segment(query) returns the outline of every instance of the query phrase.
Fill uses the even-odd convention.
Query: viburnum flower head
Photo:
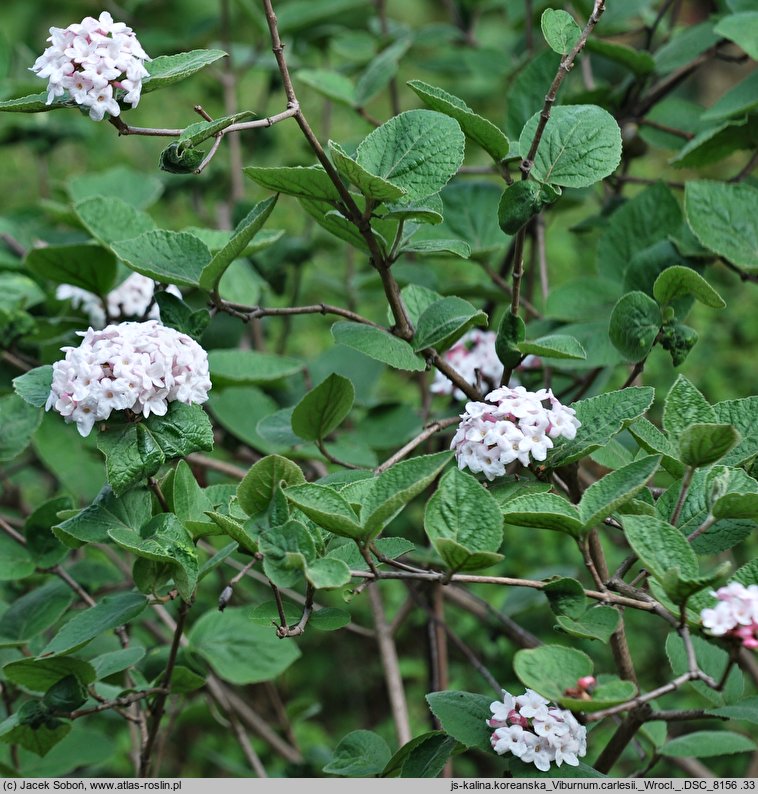
[[[190,337],[155,321],[111,324],[99,332],[91,328],[78,334],[84,338],[78,347],[62,347],[66,357],[53,365],[52,388],[45,407],[61,414],[68,423],[75,423],[80,434],[87,437],[96,422],[107,420],[113,411],[130,410],[147,418],[151,413],[161,416],[166,414],[169,402],[176,401],[188,404],[205,403],[211,386],[207,355],[204,349]]]
[[[139,273],[133,273],[107,295],[107,317],[101,301],[97,295],[81,288],[67,284],[60,284],[56,290],[56,298],[60,300],[69,300],[75,308],[80,308],[87,314],[92,327],[101,328],[105,326],[108,318],[131,318],[160,320],[160,311],[158,305],[154,303],[155,281]],[[181,293],[175,285],[169,285],[165,291],[181,299]]]
[[[116,99],[116,92],[121,88],[126,92],[121,99],[135,108],[139,101],[143,79],[149,75],[144,65],[150,58],[140,44],[132,29],[122,22],[114,22],[108,11],[103,11],[98,18],[88,17],[65,28],[50,27],[49,46],[30,68],[37,76],[48,80],[46,104],[51,104],[55,98],[67,93],[79,105],[89,108],[89,117],[100,122],[106,113],[118,117],[121,109]]]
[[[469,331],[443,354],[444,360],[469,384],[476,387],[479,381],[494,385],[500,383],[504,368],[497,355],[495,347],[496,333],[475,328]],[[451,382],[448,377],[437,370],[430,391],[435,394],[453,395],[455,399],[462,401],[466,399],[466,395]],[[541,365],[540,359],[535,356],[527,356],[516,370],[532,369]],[[518,386],[518,380],[512,377],[511,382]]]
[[[530,460],[544,461],[556,437],[573,439],[580,424],[572,408],[562,405],[549,388],[530,393],[522,386],[498,388],[487,395],[484,402],[469,402],[451,444],[460,469],[466,468],[475,473],[483,473],[489,481],[505,474],[505,467],[516,460],[528,467]]]
[[[503,689],[503,700],[493,702],[490,707],[493,716],[485,721],[487,725],[494,729],[491,739],[492,748],[499,754],[511,753],[526,763],[532,763],[541,771],[549,771],[551,763],[578,766],[579,758],[586,754],[586,728],[579,723],[570,711],[559,708],[532,690],[526,689],[525,694],[515,697]]]
[[[752,584],[747,587],[738,582],[732,582],[711,594],[719,600],[715,607],[703,609],[701,613],[702,624],[711,635],[719,637],[733,637],[739,639],[745,648],[754,650],[758,648],[758,585]]]

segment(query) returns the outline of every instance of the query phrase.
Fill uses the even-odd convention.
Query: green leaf
[[[186,232],[175,232],[156,229],[145,232],[134,238],[117,242],[112,245],[113,252],[133,270],[161,282],[184,286],[198,286],[201,275],[212,258],[207,246],[198,238]]]
[[[656,279],[653,289],[654,298],[662,305],[670,304],[675,298],[691,295],[701,303],[712,308],[724,308],[726,304],[721,297],[701,275],[691,268],[683,266],[675,266],[665,269]]]
[[[104,196],[96,195],[84,199],[74,204],[74,212],[87,230],[98,242],[107,247],[113,243],[132,238],[156,228],[155,223],[148,214],[136,208],[130,203],[115,196]]]
[[[112,529],[107,532],[110,538],[120,547],[142,558],[168,566],[170,574],[173,578],[180,595],[188,604],[191,600],[197,583],[198,573],[198,556],[190,534],[178,518],[171,513],[162,513],[151,520],[139,533],[129,529]]]
[[[355,391],[351,381],[334,372],[303,397],[294,409],[292,416],[292,429],[301,438],[315,441],[324,439],[343,422],[351,410],[355,397]]]
[[[714,105],[703,113],[701,117],[702,121],[707,122],[720,121],[732,117],[741,116],[754,110],[758,105],[758,100],[756,90],[758,86],[758,73],[753,71],[743,80],[724,94]]]
[[[588,51],[626,67],[636,75],[643,76],[653,72],[656,66],[654,58],[647,52],[618,43],[600,39],[591,36],[587,41],[585,46]]]
[[[586,352],[577,339],[569,335],[557,334],[551,334],[532,341],[522,341],[518,347],[522,354],[539,356],[545,358],[583,360],[587,357]]]
[[[406,190],[407,201],[421,199],[440,190],[457,171],[463,161],[464,147],[464,136],[457,122],[445,115],[427,110],[411,110],[395,116],[368,135],[360,144],[356,153],[356,161],[366,170]]]
[[[0,101],[0,111],[10,112],[31,113],[46,112],[68,106],[58,99],[49,105],[46,103],[47,95],[47,91],[37,94],[32,94],[8,100]]]
[[[15,393],[30,405],[39,409],[45,405],[51,389],[53,369],[52,365],[44,365],[35,368],[13,379],[12,383]]]
[[[576,417],[582,424],[573,440],[557,441],[553,449],[548,453],[547,465],[554,468],[579,460],[600,447],[605,446],[609,440],[643,414],[652,404],[654,397],[654,390],[650,387],[630,387],[625,389],[607,393],[576,402],[572,406],[576,411]]]
[[[523,358],[519,345],[525,340],[525,326],[522,319],[508,311],[502,317],[498,330],[495,342],[496,354],[506,368],[516,368]]]
[[[155,301],[159,308],[161,321],[165,326],[173,328],[181,333],[185,333],[197,341],[201,338],[211,319],[210,314],[205,308],[194,311],[182,300],[169,292],[163,291],[155,293]]]
[[[413,347],[407,342],[382,329],[359,323],[347,321],[340,321],[333,325],[331,331],[336,342],[347,346],[394,368],[409,371],[422,371],[427,368],[424,359],[413,351]]]
[[[0,397],[0,426],[3,430],[0,434],[0,461],[12,460],[28,446],[34,433],[42,420],[42,412],[27,403],[20,397],[14,394]]]
[[[276,382],[300,372],[305,365],[302,361],[294,358],[251,350],[227,349],[209,351],[208,358],[211,375],[215,387],[227,384],[259,384]]]
[[[736,428],[742,439],[722,460],[723,465],[740,466],[758,454],[758,397],[754,396],[736,400],[717,403],[714,407],[715,416],[714,421],[721,423],[730,424]]]
[[[568,12],[561,10],[556,10],[548,8],[543,13],[541,17],[541,27],[543,35],[549,47],[558,54],[565,55],[571,51],[578,41],[581,35],[581,30],[579,26]]]
[[[46,298],[45,294],[36,281],[22,274],[9,272],[0,272],[0,311],[5,310],[11,312],[15,310],[27,310],[43,302]]]
[[[606,111],[596,105],[561,105],[554,108],[542,136],[531,173],[539,181],[567,187],[586,187],[610,175],[619,165],[621,154],[621,132],[614,118]],[[539,111],[527,121],[519,140],[519,145],[523,158],[528,153],[539,123]]]
[[[401,251],[405,253],[412,253],[420,255],[429,255],[431,256],[448,254],[466,259],[470,257],[471,251],[470,246],[465,242],[461,240],[443,239],[422,239],[412,240],[402,245]]]
[[[551,51],[544,51],[536,56],[526,60],[526,65],[518,73],[518,79],[512,80],[510,86],[505,95],[504,102],[506,109],[506,132],[511,138],[518,137],[525,124],[532,115],[543,107],[545,97],[560,65],[561,57]]]
[[[265,188],[279,193],[283,193],[301,198],[321,200],[335,202],[340,200],[340,194],[331,179],[321,166],[298,167],[247,167],[242,170],[253,181]]]
[[[152,435],[167,459],[183,458],[194,452],[213,450],[213,430],[208,416],[199,404],[189,405],[175,401],[169,404],[168,411],[164,416],[152,415],[142,423]]]
[[[280,484],[297,485],[304,483],[305,479],[302,471],[296,464],[285,458],[278,455],[269,455],[256,462],[250,469],[239,485],[237,491],[237,497],[240,507],[249,515],[256,515],[267,510]]]
[[[109,529],[125,529],[137,532],[150,520],[152,512],[151,493],[144,487],[132,489],[120,497],[116,496],[110,486],[106,485],[100,492],[93,503],[75,515],[53,526],[53,532],[64,544],[76,546],[82,543],[107,543]]]
[[[220,280],[227,269],[236,258],[242,255],[255,236],[261,229],[270,215],[277,201],[277,196],[273,196],[255,205],[239,223],[227,243],[213,255],[212,259],[202,268],[199,279],[200,288],[207,290],[211,290],[217,287]]]
[[[751,752],[757,748],[757,744],[746,736],[730,731],[697,731],[674,738],[669,741],[659,750],[663,756],[674,757],[701,758],[728,755],[744,752]]]
[[[700,132],[688,141],[669,162],[677,168],[700,168],[722,160],[740,149],[752,149],[754,145],[754,127],[747,118],[742,118],[723,122],[714,127],[710,127]]]
[[[203,657],[210,665],[218,676],[225,681],[237,685],[246,685],[274,679],[286,670],[301,654],[295,642],[282,643],[272,630],[254,625],[249,619],[248,609],[231,607],[222,612],[208,611],[192,626],[188,634],[189,644],[188,648]]]
[[[696,690],[710,705],[718,706],[742,702],[744,682],[743,672],[734,665],[722,690],[717,691],[700,681],[690,682],[689,686]],[[691,639],[699,669],[716,680],[721,679],[729,661],[728,652],[709,641],[693,635]],[[689,669],[688,655],[683,641],[678,634],[671,632],[667,638],[665,648],[674,676],[679,676]]]
[[[26,548],[3,533],[0,537],[0,581],[13,581],[26,578],[35,572],[35,563]]]
[[[421,778],[435,778],[439,776],[450,756],[462,750],[463,746],[453,738],[440,731],[430,731],[414,738],[395,753],[387,764],[382,773],[382,777]]]
[[[360,517],[369,538],[375,537],[402,509],[405,505],[429,486],[451,459],[450,452],[442,452],[435,454],[418,456],[396,464],[379,475],[373,482],[362,503]]]
[[[163,184],[161,180],[142,171],[123,166],[117,166],[105,171],[79,174],[71,178],[67,183],[68,192],[75,204],[94,196],[114,196],[138,209],[144,209],[156,202],[163,192]]]
[[[714,716],[723,717],[729,719],[750,722],[754,724],[758,724],[758,696],[747,698],[736,704],[714,709],[706,710],[706,713]]]
[[[80,707],[85,703],[89,696],[87,688],[82,684],[76,676],[70,675],[53,685],[44,695],[42,702],[44,706],[55,712],[68,712]]]
[[[639,362],[647,357],[655,342],[663,322],[661,310],[657,303],[643,292],[635,291],[625,294],[616,304],[610,317],[609,336],[614,345],[628,360]]]
[[[116,261],[113,253],[97,245],[75,244],[73,245],[54,245],[31,249],[26,256],[25,265],[32,273],[43,279],[48,279],[60,284],[70,284],[102,296],[106,295],[113,286],[116,274]]]
[[[145,65],[150,75],[143,80],[142,94],[148,93],[183,80],[228,54],[222,50],[208,49],[210,50],[198,49],[173,55],[157,57]]]
[[[714,502],[712,509],[713,516],[717,519],[727,518],[748,519],[758,522],[758,493],[728,493]]]
[[[287,488],[284,493],[287,499],[318,525],[338,535],[354,539],[360,539],[366,534],[355,511],[340,493],[327,486],[316,484],[305,484]]]
[[[577,620],[587,611],[587,601],[582,584],[576,579],[565,577],[558,577],[547,582],[542,591],[546,595],[552,611],[558,616],[563,616]]]
[[[626,538],[632,548],[646,567],[659,579],[663,578],[667,572],[676,569],[686,577],[698,576],[698,565],[696,556],[690,545],[680,531],[661,519],[650,516],[627,516],[621,517]]]
[[[95,670],[92,665],[81,659],[70,657],[54,657],[52,658],[32,658],[22,659],[6,664],[3,668],[3,674],[7,679],[28,689],[35,692],[45,692],[60,681],[69,676],[74,676],[82,683],[86,685],[95,681],[96,675]]]
[[[365,730],[355,730],[341,739],[335,750],[331,761],[323,767],[323,773],[351,777],[366,777],[380,774],[391,758],[391,752],[386,742],[378,734]]]
[[[679,232],[682,222],[682,214],[677,200],[668,188],[662,183],[655,183],[624,204],[612,214],[598,241],[597,255],[598,271],[607,278],[620,281],[636,253]]]
[[[113,651],[105,653],[92,659],[91,663],[95,671],[97,680],[102,680],[131,667],[138,663],[145,655],[147,649],[140,647],[129,647],[117,651]]]
[[[100,634],[125,624],[143,612],[147,605],[147,599],[139,593],[128,592],[117,595],[104,597],[98,604],[75,615],[53,638],[42,651],[42,655],[58,655],[65,654],[89,642]]]
[[[498,504],[492,495],[472,476],[455,468],[450,470],[441,478],[438,488],[427,503],[424,516],[424,529],[443,560],[453,570],[474,570],[483,562],[491,564],[502,558],[496,554],[502,542],[503,529],[503,516]],[[471,552],[489,552],[482,557]]]
[[[545,203],[542,197],[541,187],[538,183],[528,180],[520,180],[506,187],[502,195],[498,208],[498,222],[503,232],[511,235],[515,234],[529,221],[543,209]]]
[[[754,60],[758,60],[758,11],[749,11],[725,16],[714,26],[714,33],[735,43]]]
[[[402,188],[391,183],[367,171],[355,160],[349,156],[339,144],[330,140],[328,144],[329,150],[335,167],[342,176],[358,188],[365,197],[380,202],[391,202],[400,200],[406,195],[406,191]]]
[[[708,402],[692,383],[684,375],[679,375],[666,396],[663,414],[663,427],[671,441],[677,441],[684,430],[693,424],[698,423],[710,424],[718,421],[715,409]],[[722,420],[726,424],[732,423]]]
[[[637,460],[609,474],[593,483],[584,493],[578,506],[581,519],[586,529],[592,528],[641,491],[657,469],[661,459],[656,455],[650,455]]]
[[[356,103],[356,97],[355,86],[352,80],[347,76],[335,71],[323,69],[301,69],[294,74],[295,80],[301,82],[313,90],[333,101],[353,108]]]
[[[693,424],[683,430],[679,438],[680,458],[682,462],[689,466],[697,467],[710,465],[720,459],[740,441],[740,435],[733,426],[725,424],[712,424]]]
[[[577,538],[581,537],[585,531],[578,509],[565,499],[555,494],[545,493],[543,494],[530,494],[518,497],[507,502],[502,508],[506,523],[515,525],[563,532]]]
[[[735,265],[749,269],[758,268],[758,221],[755,214],[755,208],[758,204],[758,189],[748,184],[701,180],[688,182],[685,191],[685,212],[688,224],[697,238],[704,246]]]
[[[60,580],[54,579],[13,601],[0,618],[0,647],[11,645],[24,645],[60,619],[73,601],[73,592]]]
[[[412,38],[406,35],[392,43],[376,56],[370,62],[356,82],[356,95],[355,102],[358,107],[363,107],[381,92],[390,82],[397,72],[399,65],[399,60],[408,50],[412,42]]]
[[[42,757],[46,754],[71,731],[71,724],[62,722],[50,716],[49,712],[38,701],[29,701],[22,704],[18,711],[6,719],[0,726],[0,739],[3,743],[19,745],[25,749]]]
[[[490,715],[490,706],[492,698],[483,695],[457,691],[443,691],[426,694],[426,699],[431,711],[439,721],[444,731],[467,748],[474,747],[489,753],[492,752],[490,739],[491,733],[485,722]]]
[[[458,122],[466,137],[476,143],[490,155],[496,162],[500,162],[509,153],[510,143],[504,133],[490,121],[475,113],[463,100],[441,89],[418,80],[412,80],[407,83],[429,109],[440,112],[454,119]]]
[[[576,620],[566,616],[557,616],[557,625],[569,635],[583,639],[598,640],[607,644],[613,634],[617,629],[620,618],[619,612],[611,606],[596,606],[585,613]]]
[[[593,665],[591,660],[585,653],[572,648],[556,645],[543,645],[538,648],[518,651],[514,656],[513,667],[515,674],[524,685],[550,700],[559,703],[565,699],[565,691],[576,689],[578,680],[593,673]]]
[[[477,310],[467,301],[454,295],[437,301],[429,306],[419,318],[413,342],[415,352],[419,352],[427,348],[434,347],[444,351],[451,346],[473,326],[487,326],[487,315],[483,312]]]

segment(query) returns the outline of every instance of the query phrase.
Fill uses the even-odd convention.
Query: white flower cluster
[[[88,436],[95,422],[107,420],[113,411],[129,409],[136,414],[166,415],[169,402],[175,401],[190,404],[206,402],[211,385],[206,351],[190,337],[155,321],[131,322],[108,326],[100,331],[79,332],[83,339],[79,347],[62,347],[66,357],[53,365],[52,388],[45,407],[57,411],[70,423],[75,422],[80,435]]]
[[[758,649],[758,585],[752,584],[747,587],[738,582],[733,582],[712,593],[719,601],[714,608],[703,609],[701,613],[702,625],[714,636],[728,636],[740,639],[744,647],[753,650]]]
[[[477,386],[479,380],[495,385],[500,383],[504,369],[496,353],[495,347],[496,333],[473,328],[444,353],[443,359],[461,375],[464,380],[473,386]],[[463,401],[467,396],[459,389],[441,372],[437,371],[430,390],[433,394],[452,395],[458,400]],[[530,355],[517,368],[517,372],[542,366],[539,357]],[[518,385],[518,379],[514,377],[510,380],[514,385]]]
[[[533,763],[540,771],[548,772],[553,761],[558,767],[565,763],[572,766],[578,766],[580,757],[586,755],[586,728],[579,723],[570,711],[551,706],[550,702],[528,688],[523,695],[514,697],[503,689],[503,702],[495,701],[490,706],[493,717],[485,721],[488,726],[495,729],[491,737],[492,748],[501,755],[509,752],[526,763]]]
[[[133,273],[107,295],[107,316],[97,295],[81,288],[66,284],[59,285],[56,290],[56,297],[59,301],[68,299],[75,308],[80,308],[88,315],[91,325],[97,329],[105,326],[108,318],[132,318],[160,320],[159,306],[153,303],[155,284],[153,280],[139,273]],[[183,297],[175,285],[169,285],[165,290],[179,298]]]
[[[553,447],[553,439],[560,436],[573,440],[581,423],[577,420],[573,409],[562,405],[550,390],[542,389],[536,392],[528,392],[523,386],[498,388],[486,395],[487,402],[469,402],[451,444],[460,469],[467,468],[476,473],[483,473],[489,481],[505,474],[505,467],[517,459],[524,466],[529,465],[530,459],[544,461],[548,450]],[[543,406],[548,401],[550,408]]]
[[[139,102],[143,79],[149,74],[143,63],[150,59],[139,43],[132,29],[124,23],[114,22],[109,12],[103,11],[97,19],[88,16],[80,23],[70,25],[66,28],[50,27],[49,46],[30,69],[39,77],[48,79],[48,94],[46,104],[67,92],[77,104],[89,108],[89,117],[100,122],[106,113],[117,117],[120,113],[120,107],[115,97],[116,90],[124,89],[123,101],[135,107]]]

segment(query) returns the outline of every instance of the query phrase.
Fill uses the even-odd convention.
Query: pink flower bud
[[[509,713],[507,717],[508,722],[513,725],[518,725],[525,729],[529,727],[528,720],[520,714],[517,710],[513,709]]]
[[[591,690],[596,684],[596,680],[594,676],[585,676],[578,679],[577,684],[578,688],[582,690],[587,691]]]

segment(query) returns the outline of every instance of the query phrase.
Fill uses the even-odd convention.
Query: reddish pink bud
[[[513,725],[518,725],[524,728],[528,728],[528,720],[520,714],[517,710],[513,709],[509,713],[507,717],[508,722]]]
[[[578,679],[577,684],[578,688],[582,690],[587,691],[591,690],[596,684],[596,680],[594,676],[585,676]]]

